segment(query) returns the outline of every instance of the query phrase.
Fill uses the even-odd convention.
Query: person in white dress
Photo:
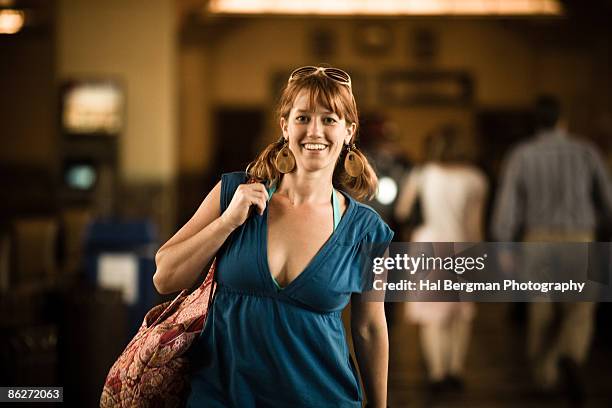
[[[455,128],[447,126],[429,136],[426,143],[426,154],[428,161],[422,166],[412,171],[405,181],[395,208],[395,214],[398,220],[405,220],[410,214],[417,199],[420,201],[423,223],[412,232],[411,242],[474,242],[481,241],[483,237],[483,216],[488,187],[487,179],[481,171],[460,157],[457,147],[457,133]],[[414,323],[420,325],[420,341],[428,372],[429,385],[434,392],[448,389],[461,390],[463,386],[462,374],[471,331],[471,322],[475,313],[475,304],[468,302],[408,302],[406,306],[405,316]]]

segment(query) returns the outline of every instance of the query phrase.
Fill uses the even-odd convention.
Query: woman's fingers
[[[252,192],[262,193],[267,198],[268,194],[266,189],[264,185],[261,183],[253,183],[251,184],[244,184],[239,186],[239,191],[240,191],[246,194]]]
[[[263,215],[264,211],[265,211],[266,205],[267,203],[265,199],[259,199],[253,204],[257,207],[259,215]]]
[[[226,216],[232,223],[236,227],[243,224],[248,217],[251,206],[255,206],[259,214],[262,215],[266,207],[268,199],[268,194],[264,185],[260,183],[254,183],[250,184],[243,184],[238,187],[227,210],[226,209],[227,215]]]
[[[258,209],[259,214],[262,215],[267,205],[268,195],[266,191],[255,190],[248,193],[249,205],[255,205]]]
[[[265,184],[259,183],[254,183],[249,185],[248,185],[252,190],[253,191],[257,193],[261,193],[266,201],[268,200],[268,194],[267,190],[264,185]]]

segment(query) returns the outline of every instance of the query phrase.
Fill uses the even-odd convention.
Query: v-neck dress
[[[349,302],[352,293],[360,293],[371,287],[371,274],[363,264],[362,250],[375,248],[371,256],[382,256],[394,234],[374,210],[344,194],[348,204],[337,228],[302,272],[280,291],[275,284],[269,270],[267,256],[267,208],[261,216],[256,213],[230,235],[217,254],[217,290],[212,308],[201,335],[190,351],[193,369],[188,407],[317,407],[361,407],[362,396],[356,369],[350,357],[340,313]],[[221,181],[221,212],[225,211],[239,185],[248,181],[245,172],[223,174]]]

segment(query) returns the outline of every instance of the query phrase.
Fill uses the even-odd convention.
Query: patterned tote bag
[[[216,285],[215,281],[216,263],[215,259],[205,280],[200,287],[190,294],[185,289],[173,300],[156,306],[147,313],[139,330],[111,368],[105,381],[100,401],[100,408],[122,407],[138,408],[159,407],[177,407],[183,405],[188,389],[188,361],[185,355],[191,345],[203,329],[211,306]]]

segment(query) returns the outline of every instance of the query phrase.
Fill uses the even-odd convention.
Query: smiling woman
[[[363,275],[361,251],[376,244],[375,256],[382,256],[394,234],[374,211],[351,197],[370,197],[376,190],[377,178],[366,159],[354,146],[358,125],[357,109],[348,74],[335,68],[303,67],[292,74],[282,94],[278,113],[282,137],[267,147],[249,167],[248,171],[224,174],[190,221],[157,252],[154,282],[159,291],[165,293],[190,287],[204,266],[216,253],[218,289],[201,335],[189,353],[194,366],[188,406],[278,407],[361,407],[363,398],[357,370],[350,356],[341,317],[342,310],[351,302],[351,323],[356,355],[369,405],[376,407],[386,407],[388,343],[383,303],[363,302],[361,292],[371,289],[371,277]]]

